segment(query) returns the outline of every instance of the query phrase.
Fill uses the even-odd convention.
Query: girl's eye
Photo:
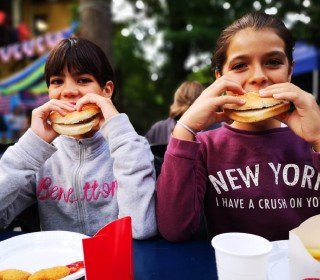
[[[246,66],[246,64],[244,63],[239,63],[235,64],[233,67],[232,65],[232,70],[241,70],[245,68]]]
[[[269,60],[267,63],[267,65],[274,66],[275,67],[279,65],[283,65],[283,62],[279,60],[273,59]]]
[[[82,84],[86,84],[91,82],[91,79],[87,78],[79,78],[78,81],[78,83]]]
[[[63,80],[61,79],[56,78],[51,80],[50,79],[50,84],[57,85],[59,85],[63,83]]]

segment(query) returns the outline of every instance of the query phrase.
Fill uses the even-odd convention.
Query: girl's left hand
[[[286,112],[276,117],[280,121],[284,123],[290,127],[296,134],[308,142],[316,151],[320,151],[320,110],[318,105],[313,95],[309,93],[304,91],[295,85],[291,83],[279,83],[267,87],[259,91],[262,98],[263,97],[268,97],[272,96],[276,99],[286,100],[293,103],[296,109],[292,112]]]
[[[109,97],[105,97],[101,95],[93,93],[87,93],[87,94],[80,98],[77,102],[75,106],[75,109],[79,111],[85,104],[91,103],[95,104],[99,107],[100,107],[103,117],[101,121],[99,126],[101,127],[101,126],[105,121],[118,114],[120,113],[117,110]]]

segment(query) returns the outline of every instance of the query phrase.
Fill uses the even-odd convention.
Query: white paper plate
[[[38,232],[20,235],[0,242],[0,270],[12,268],[15,269],[20,269],[32,273],[38,270],[60,265],[67,265],[74,262],[84,260],[82,245],[82,239],[89,237],[82,234],[65,231],[44,231],[42,232]],[[64,280],[75,280],[85,275],[84,269],[82,269],[64,278]]]
[[[282,240],[280,241],[276,241],[272,242],[273,246],[273,248],[271,252],[270,251],[269,259],[267,277],[268,280],[288,280],[290,279],[289,272],[289,261],[288,256],[289,244],[288,240]]]

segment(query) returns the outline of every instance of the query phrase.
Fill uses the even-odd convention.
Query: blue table
[[[209,242],[197,241],[192,241],[181,243],[171,243],[160,238],[151,240],[141,241],[134,240],[134,270],[135,280],[181,280],[193,280],[197,279],[206,280],[213,280],[217,279],[217,276],[214,251]],[[0,235],[0,241],[17,235],[22,233],[16,232],[2,232]]]
[[[162,239],[160,240],[134,241],[134,270],[135,280],[169,280],[173,279],[194,280],[198,279],[205,280],[212,280],[217,279],[217,276],[214,251],[209,242],[192,241],[181,243],[171,243]]]

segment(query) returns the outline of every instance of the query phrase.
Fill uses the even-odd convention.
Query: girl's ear
[[[111,98],[114,90],[114,85],[112,81],[107,81],[105,87],[104,85],[103,91],[106,97]]]
[[[221,71],[215,70],[215,78],[217,79],[221,77],[222,76],[220,72]]]

